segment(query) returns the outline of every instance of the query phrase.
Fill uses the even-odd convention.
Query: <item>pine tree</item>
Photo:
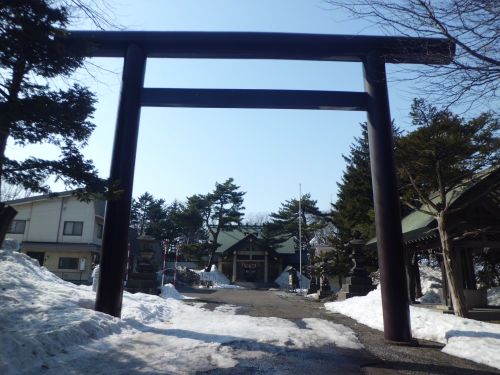
[[[367,124],[361,123],[362,133],[350,147],[349,156],[343,155],[346,165],[341,181],[338,185],[337,201],[332,206],[330,218],[336,229],[330,236],[330,242],[335,251],[331,256],[332,268],[344,274],[353,266],[349,257],[352,250],[349,245],[349,240],[358,239],[367,241],[375,236],[375,219],[373,199],[371,171]],[[369,252],[364,255],[374,269],[377,265],[377,252]],[[399,130],[393,126],[393,135],[396,145],[400,135]],[[403,213],[408,212],[408,208]]]
[[[199,243],[204,240],[206,240],[206,232],[203,226],[203,221],[196,211],[190,207],[176,200],[166,207],[166,214],[165,223],[163,226],[163,238],[172,242],[177,241],[184,245],[191,245]]]
[[[105,186],[104,181],[99,178],[91,160],[85,160],[80,150],[86,143],[94,128],[89,119],[94,111],[95,98],[88,89],[76,84],[64,89],[52,89],[48,82],[58,79],[59,85],[82,65],[84,45],[66,46],[60,37],[64,35],[69,15],[66,8],[48,0],[1,0],[0,7],[0,107],[0,181],[34,192],[49,192],[49,187],[45,182],[51,175],[71,188],[79,187],[75,194],[80,199],[88,200],[91,193],[104,192]],[[21,161],[11,159],[4,156],[9,137],[15,144],[23,146],[30,144],[52,144],[60,149],[60,157],[56,160],[31,157]],[[8,227],[17,212],[12,208],[0,203],[0,243],[2,242]]]
[[[337,200],[333,207],[332,217],[334,223],[337,228],[339,237],[345,242],[357,237],[364,240],[368,240],[375,235],[374,211],[368,139],[367,125],[365,122],[362,126],[362,133],[361,137],[355,139],[355,143],[350,146],[350,152],[348,156],[343,155],[346,165],[346,169],[343,174],[341,182],[337,184],[338,188]]]
[[[343,155],[346,165],[341,181],[338,185],[337,201],[332,206],[330,218],[336,229],[329,235],[329,241],[334,250],[325,256],[332,273],[345,276],[353,265],[350,256],[352,250],[349,245],[349,241],[356,239],[368,240],[375,236],[375,227],[373,199],[367,124],[363,122],[361,137],[355,138],[355,142],[350,147],[349,156]],[[375,252],[365,255],[372,265],[377,267],[377,257]]]
[[[278,211],[270,214],[268,223],[264,225],[264,238],[267,244],[272,248],[278,246],[290,238],[294,238],[296,243],[296,249],[299,250],[299,200],[295,198],[283,202]],[[302,240],[301,247],[303,253],[311,259],[313,255],[313,249],[310,243],[314,236],[316,231],[324,226],[323,214],[317,206],[317,201],[312,199],[309,192],[301,196],[300,204],[300,208],[301,231],[300,236]]]
[[[240,187],[234,184],[234,179],[230,178],[221,184],[216,182],[215,188],[212,192],[204,195],[194,195],[188,198],[187,206],[190,211],[199,217],[208,231],[211,235],[211,242],[209,248],[209,257],[206,269],[209,271],[213,263],[216,250],[220,246],[217,241],[220,232],[233,226],[240,226],[243,214],[243,196],[247,193],[239,191]]]
[[[457,278],[458,271],[456,260],[457,252],[453,250],[453,238],[448,221],[449,215],[464,207],[453,207],[449,194],[456,189],[476,181],[481,175],[480,171],[493,166],[498,168],[500,164],[500,140],[498,136],[500,122],[492,113],[485,113],[468,121],[452,113],[448,109],[440,110],[420,99],[414,101],[411,114],[414,124],[417,128],[400,139],[397,153],[398,169],[404,189],[403,200],[411,208],[422,212],[435,218],[440,238],[444,265],[455,314],[464,317],[467,312],[462,287]],[[500,185],[498,178],[493,184]]]
[[[0,116],[0,172],[2,181],[23,187],[34,192],[49,192],[49,187],[44,183],[49,176],[55,176],[69,186],[87,187],[90,192],[102,189],[102,184],[91,161],[84,158],[80,150],[86,143],[94,128],[89,119],[94,111],[95,98],[87,89],[77,84],[65,89],[54,89],[48,84],[52,79],[68,78],[83,62],[82,54],[84,45],[67,47],[59,37],[64,36],[69,16],[66,8],[45,0],[2,0],[0,8],[0,68],[2,72],[0,79],[0,105],[2,116]],[[60,148],[61,154],[59,159],[53,160],[31,157],[23,161],[12,160],[5,156],[5,149],[9,137],[18,145],[48,143]]]
[[[160,240],[164,239],[162,227],[165,225],[165,221],[167,216],[165,207],[164,206],[165,203],[163,199],[155,199],[150,193],[146,192],[137,198],[139,199],[133,199],[131,209],[131,226],[137,230],[139,236],[144,235],[151,235]]]

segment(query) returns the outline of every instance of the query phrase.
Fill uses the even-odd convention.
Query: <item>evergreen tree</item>
[[[485,113],[468,121],[446,110],[440,110],[421,99],[414,101],[411,114],[416,129],[400,139],[397,156],[399,174],[404,188],[403,200],[411,208],[422,212],[435,218],[440,237],[444,266],[455,313],[460,316],[466,316],[466,309],[462,286],[458,280],[457,274],[456,251],[453,251],[453,238],[448,219],[450,214],[464,208],[451,206],[453,202],[449,194],[456,189],[474,182],[481,177],[480,171],[492,166],[498,167],[500,163],[500,141],[498,134],[500,123],[491,113]],[[493,184],[500,185],[498,178]]]
[[[243,214],[243,196],[247,193],[239,191],[240,187],[234,184],[234,178],[229,178],[222,184],[216,183],[215,188],[212,192],[205,195],[194,195],[188,198],[187,206],[193,215],[197,215],[211,235],[211,242],[209,245],[209,257],[206,269],[209,271],[213,263],[216,250],[220,246],[217,241],[221,230],[227,229],[233,226],[240,226]]]
[[[176,200],[166,207],[166,214],[165,223],[163,226],[163,238],[171,241],[177,241],[184,245],[191,245],[199,243],[207,238],[206,232],[203,226],[203,222],[197,212],[190,207]]]
[[[299,200],[295,198],[283,202],[278,211],[270,214],[268,223],[264,224],[264,238],[269,247],[275,247],[293,237],[296,242],[296,249],[299,250]],[[306,193],[301,197],[300,204],[301,236],[302,242],[301,247],[303,253],[311,259],[313,255],[312,252],[313,249],[310,243],[314,236],[316,231],[324,226],[323,214],[317,206],[317,201],[312,199],[310,193]]]
[[[350,146],[350,153],[348,156],[342,155],[346,163],[346,168],[343,174],[341,182],[337,184],[338,188],[337,201],[333,206],[332,219],[338,231],[338,235],[342,241],[346,243],[356,237],[367,241],[375,235],[374,211],[368,139],[367,124],[362,123],[362,136],[355,139],[355,143]]]
[[[181,256],[186,260],[191,260],[195,259],[200,260],[204,256],[208,254],[209,248],[207,241],[208,238],[207,231],[204,227],[202,219],[198,212],[188,205],[185,205],[175,200],[167,209],[167,234],[166,238],[171,241],[176,242],[180,250]]]
[[[350,147],[349,156],[343,155],[346,165],[341,181],[338,185],[337,201],[333,204],[330,218],[336,228],[329,237],[331,245],[335,250],[330,256],[331,268],[345,275],[353,265],[349,257],[352,250],[349,245],[349,241],[356,239],[368,241],[376,235],[370,160],[367,124],[361,123],[362,133]],[[378,267],[376,252],[371,252],[364,255],[374,268]],[[393,126],[393,135],[396,145],[400,135],[399,131]],[[403,215],[410,210],[406,209]]]
[[[165,224],[166,216],[166,210],[164,206],[165,203],[163,199],[155,199],[150,193],[146,192],[137,198],[139,199],[133,199],[131,207],[131,226],[137,230],[139,236],[146,235],[151,235],[160,240],[165,239],[162,232],[163,227]]]
[[[346,165],[341,181],[338,185],[337,201],[332,206],[330,218],[334,225],[335,230],[331,232],[328,241],[334,250],[324,256],[323,262],[329,264],[329,271],[335,274],[346,276],[352,266],[350,255],[352,250],[349,245],[349,241],[356,239],[368,240],[375,236],[375,228],[373,198],[367,124],[361,123],[362,133],[350,147],[349,156],[343,155]],[[376,252],[372,252],[367,256],[373,266],[377,266]]]
[[[94,110],[94,96],[85,88],[76,84],[66,89],[54,89],[50,87],[49,81],[56,78],[66,78],[83,64],[82,50],[85,46],[66,46],[60,37],[64,35],[69,16],[66,8],[46,0],[2,0],[0,7],[0,68],[2,72],[0,79],[0,105],[2,116],[0,116],[0,168],[1,180],[14,185],[19,185],[33,192],[49,192],[49,187],[44,183],[49,176],[55,176],[69,186],[85,187],[90,191],[102,190],[101,180],[97,178],[96,171],[91,161],[84,158],[80,150],[86,143],[94,128],[93,124],[89,120]],[[23,161],[12,160],[5,156],[5,149],[9,136],[17,145],[48,143],[60,148],[61,154],[57,160],[30,157]]]

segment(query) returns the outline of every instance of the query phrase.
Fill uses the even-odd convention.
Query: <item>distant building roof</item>
[[[263,226],[243,226],[232,228],[228,230],[220,231],[217,242],[221,245],[217,248],[216,253],[220,254],[231,248],[238,243],[246,238],[251,235],[259,239],[263,239]],[[274,249],[277,253],[282,254],[295,254],[295,243],[293,238],[289,238],[281,244]]]

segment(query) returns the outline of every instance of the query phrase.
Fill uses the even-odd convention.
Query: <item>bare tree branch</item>
[[[500,85],[500,2],[496,0],[355,0],[324,0],[336,9],[344,10],[352,17],[365,20],[388,34],[427,37],[442,37],[454,42],[457,48],[453,63],[447,66],[405,67],[400,71],[406,73],[404,80],[408,80],[408,72],[416,84],[415,91],[421,90],[435,102],[446,107],[458,103],[473,106],[480,106],[498,110],[498,93]]]

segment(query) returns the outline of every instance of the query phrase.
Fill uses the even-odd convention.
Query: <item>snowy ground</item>
[[[411,325],[413,337],[438,342],[445,344],[443,351],[451,355],[464,358],[500,369],[500,324],[489,323],[466,319],[421,307],[410,306]],[[376,289],[364,297],[356,297],[340,302],[331,302],[325,304],[326,309],[346,315],[366,325],[379,330],[383,330],[383,322],[380,289]],[[424,296],[422,301],[429,301],[435,298],[437,287],[437,275],[430,270],[423,270],[423,281],[422,285]],[[492,289],[489,293],[489,301],[496,301],[500,299],[498,294]]]
[[[259,318],[235,314],[235,309],[227,308],[210,311],[203,309],[202,304],[186,305],[171,286],[164,286],[162,292],[164,298],[149,295],[124,293],[122,319],[113,318],[93,310],[95,296],[90,287],[79,287],[61,280],[33,260],[22,254],[0,250],[0,334],[2,346],[0,353],[0,375],[37,374],[125,374],[152,373],[187,374],[214,369],[231,368],[244,362],[256,365],[263,359],[268,359],[297,350],[314,347],[336,347],[340,349],[358,350],[362,348],[353,331],[343,326],[316,318],[304,319],[298,324],[288,320],[276,318]],[[335,361],[335,351],[332,351],[332,361]]]

